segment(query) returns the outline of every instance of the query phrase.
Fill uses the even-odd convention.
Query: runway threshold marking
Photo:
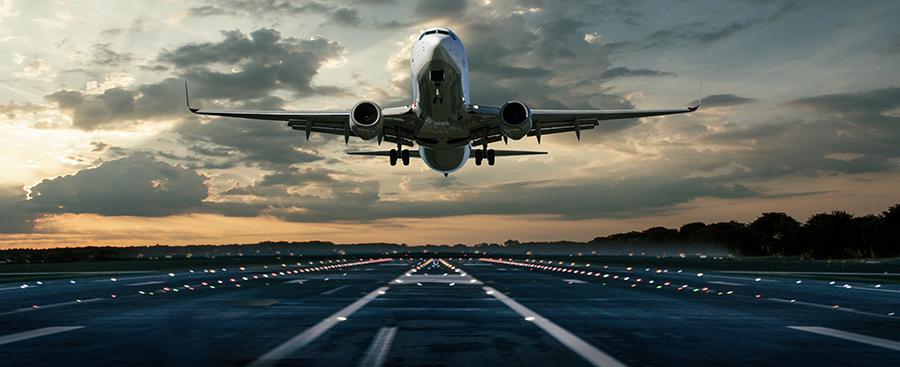
[[[308,329],[302,332],[261,356],[249,365],[250,367],[271,366],[276,364],[281,360],[301,349],[316,339],[338,323],[345,320],[351,315],[371,301],[388,290],[390,287],[381,287],[367,295]]]
[[[900,351],[900,342],[874,337],[822,327],[787,326],[788,328],[838,338],[857,342],[889,349],[897,351]]]
[[[366,352],[362,360],[361,359],[357,367],[382,367],[386,360],[398,328],[396,327],[381,327]]]
[[[0,336],[0,345],[2,345],[25,340],[54,334],[79,329],[84,328],[84,326],[61,326],[59,327],[48,327],[4,336]]]
[[[532,322],[591,364],[600,367],[628,367],[626,365],[598,349],[577,336],[538,314],[528,308],[491,287],[482,287],[485,291],[515,311],[527,320]]]

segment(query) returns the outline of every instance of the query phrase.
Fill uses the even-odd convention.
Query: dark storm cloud
[[[24,184],[20,182],[7,182],[0,184],[0,233],[6,234],[17,233],[29,233],[33,232],[34,226],[34,220],[41,216],[39,213],[29,210],[29,204],[27,200],[27,193],[24,188]]]
[[[225,98],[235,101],[240,101],[265,97],[270,92],[277,89],[289,90],[299,97],[306,97],[318,94],[340,94],[345,92],[335,87],[312,86],[312,80],[327,61],[338,58],[346,49],[339,43],[320,37],[304,40],[289,38],[283,39],[277,30],[262,28],[247,35],[238,30],[222,32],[224,40],[220,42],[192,43],[161,52],[157,59],[160,63],[173,65],[181,76],[196,85],[196,95],[206,98]],[[222,72],[212,69],[216,65],[232,66],[232,72]]]
[[[609,69],[603,72],[599,75],[599,79],[611,79],[629,77],[647,77],[670,76],[675,76],[675,74],[670,72],[666,72],[647,69],[641,69],[633,70],[623,66]]]
[[[158,217],[182,214],[193,212],[203,205],[202,201],[208,196],[208,190],[205,184],[206,177],[186,168],[157,161],[147,155],[138,155],[114,161],[106,162],[95,168],[80,171],[75,174],[42,181],[32,189],[30,204],[45,213],[90,213],[108,216],[137,216]]]
[[[71,114],[74,128],[81,130],[90,131],[101,129],[110,129],[127,128],[133,126],[141,121],[146,121],[170,118],[184,114],[182,95],[183,91],[183,85],[179,80],[168,78],[157,84],[141,85],[133,90],[129,90],[122,88],[112,88],[105,91],[101,94],[90,94],[82,91],[60,90],[43,98],[48,101],[55,104],[62,110]]]

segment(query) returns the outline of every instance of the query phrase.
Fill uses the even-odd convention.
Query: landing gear
[[[404,166],[408,166],[410,162],[410,154],[409,150],[402,150],[398,151],[397,149],[392,149],[389,154],[390,158],[390,162],[391,166],[396,166],[399,158],[402,162]]]
[[[488,165],[493,166],[495,162],[495,153],[493,149],[482,149],[474,151],[475,155],[475,162],[476,166],[480,166],[485,158],[487,159]]]

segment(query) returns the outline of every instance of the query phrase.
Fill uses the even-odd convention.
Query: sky
[[[814,214],[842,210],[856,215],[877,214],[900,202],[900,30],[900,4],[895,1],[712,1],[374,0],[297,1],[287,0],[144,0],[109,2],[82,0],[0,1],[0,248],[112,245],[255,243],[263,240],[406,243],[412,245],[519,241],[589,240],[601,236],[659,226],[674,228],[692,222],[752,221],[765,212],[784,212],[802,222]],[[409,60],[412,43],[426,27],[447,26],[459,36],[469,56],[472,102],[493,107],[515,99],[537,109],[630,109],[675,108],[695,104],[702,84],[703,105],[692,114],[605,122],[580,137],[564,134],[493,144],[492,148],[547,151],[549,155],[499,158],[495,167],[468,165],[446,178],[415,159],[408,167],[390,167],[385,157],[347,156],[346,151],[389,149],[370,141],[315,134],[310,139],[278,122],[205,117],[190,114],[184,103],[184,81],[190,82],[192,106],[208,108],[309,110],[348,109],[361,100],[371,100],[386,108],[411,103]]]

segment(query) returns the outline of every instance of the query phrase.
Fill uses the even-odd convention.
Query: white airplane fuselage
[[[466,123],[467,109],[470,103],[468,63],[466,53],[462,43],[449,29],[442,27],[434,27],[426,30],[414,44],[411,55],[411,67],[413,94],[413,110],[420,121],[416,124],[415,136],[421,158],[432,169],[446,174],[461,169],[471,155],[470,132]]]

